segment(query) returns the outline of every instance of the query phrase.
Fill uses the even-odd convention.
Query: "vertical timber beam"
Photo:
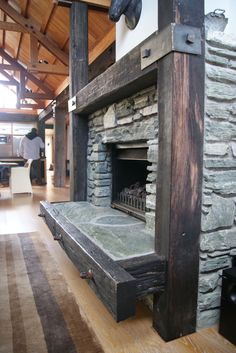
[[[70,10],[70,98],[71,98],[88,83],[88,5],[84,3],[72,2]],[[70,199],[73,201],[85,201],[87,198],[87,154],[88,132],[88,121],[85,116],[81,116],[72,112],[70,115]]]
[[[56,108],[55,111],[55,135],[54,162],[54,186],[57,187],[63,187],[65,186],[66,176],[66,145],[67,147],[66,138],[66,109]]]
[[[160,335],[167,341],[195,332],[196,326],[199,259],[199,247],[201,212],[202,173],[204,100],[204,0],[158,0],[158,22],[160,31],[171,22],[198,27],[202,29],[202,55],[196,55],[173,52],[162,58],[158,63],[158,94],[159,124],[159,146],[156,227],[156,252],[166,257],[167,261],[166,284],[165,291],[159,296],[155,296],[154,303],[153,325]]]
[[[40,160],[38,162],[38,169],[37,171],[38,177],[37,179],[39,184],[44,184],[46,179],[46,175],[45,164],[42,164],[42,161],[40,157]],[[44,143],[45,143],[45,121],[39,121],[38,124],[37,129],[38,127],[38,135],[40,136]]]

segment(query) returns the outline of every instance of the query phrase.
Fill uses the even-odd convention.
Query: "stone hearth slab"
[[[65,203],[55,203],[54,206],[58,211],[62,215],[67,219],[113,259],[118,260],[139,256],[154,252],[154,238],[152,234],[145,229],[145,223],[135,218],[120,211],[107,207],[98,207],[86,202],[67,202]]]

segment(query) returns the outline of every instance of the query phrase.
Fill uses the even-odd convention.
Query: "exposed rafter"
[[[47,94],[51,96],[53,96],[53,92],[41,81],[35,77],[35,76],[30,73],[20,64],[13,58],[9,55],[1,48],[0,49],[0,56],[4,58],[9,64],[16,66],[17,70],[18,70],[21,72],[21,76],[22,75],[31,81],[43,91]],[[22,82],[21,83],[22,85]]]
[[[16,81],[15,83],[15,80],[11,79],[12,80],[0,80],[0,85],[6,85],[6,86],[10,85],[17,86],[18,85]]]
[[[28,64],[27,68],[30,72],[34,72],[51,74],[68,76],[69,74],[69,68],[61,65],[51,64],[47,64],[33,63],[29,65]]]
[[[24,3],[23,3],[21,12],[22,16],[27,17],[28,8],[29,4],[29,0],[24,0]],[[15,58],[16,56],[16,60],[18,60],[20,53],[21,45],[23,38],[24,34],[25,33],[21,32],[19,41],[18,46],[17,48]]]
[[[33,20],[26,18],[20,14],[14,9],[5,1],[4,0],[0,0],[0,9],[2,10],[17,23],[27,30],[27,31],[35,37],[36,37],[38,41],[63,63],[68,66],[69,59],[67,54],[61,50],[59,46],[52,40],[48,38],[45,34],[41,33],[40,28],[39,30],[38,26]]]
[[[11,71],[15,71],[18,70],[17,66],[12,64],[0,64],[0,69],[5,70]]]
[[[17,23],[2,21],[0,21],[0,30],[5,30],[9,31],[18,32],[27,33],[27,30],[18,24]]]

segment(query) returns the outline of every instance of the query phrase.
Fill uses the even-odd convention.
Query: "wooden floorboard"
[[[51,176],[48,175],[48,186],[37,186],[33,187],[33,196],[21,194],[15,196],[11,198],[9,188],[0,188],[0,235],[5,234],[37,231],[40,235],[47,245],[50,252],[57,262],[59,270],[62,272],[81,309],[83,315],[93,329],[103,347],[105,353],[231,353],[236,352],[236,348],[219,334],[215,328],[204,329],[194,334],[166,343],[157,334],[152,327],[152,316],[149,310],[141,302],[137,306],[137,313],[135,317],[117,324],[112,318],[84,280],[80,279],[78,272],[62,250],[58,243],[53,240],[47,227],[42,220],[37,216],[39,212],[39,201],[43,200],[54,201],[68,200],[69,196],[69,188],[53,188],[51,181]]]

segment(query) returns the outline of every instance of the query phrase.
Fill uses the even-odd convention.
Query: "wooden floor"
[[[69,194],[69,188],[53,188],[49,175],[47,187],[37,186],[33,188],[33,196],[21,194],[11,198],[10,193],[8,188],[0,188],[0,235],[5,234],[38,231],[40,235],[46,243],[52,256],[56,259],[59,269],[64,275],[71,290],[74,294],[80,306],[83,315],[96,334],[104,349],[105,353],[227,353],[236,352],[236,347],[231,344],[225,339],[213,328],[202,330],[196,333],[168,343],[165,343],[152,328],[152,316],[148,309],[141,303],[137,305],[137,315],[133,318],[117,324],[110,315],[88,286],[85,281],[80,279],[78,272],[56,242],[53,240],[47,227],[42,220],[37,216],[39,212],[39,200],[55,201],[68,200]]]

